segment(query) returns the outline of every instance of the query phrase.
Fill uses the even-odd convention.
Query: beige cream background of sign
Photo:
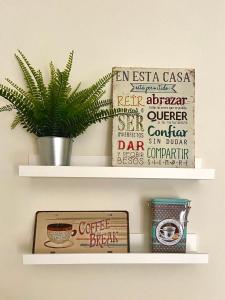
[[[64,66],[67,54],[71,49],[75,49],[75,58],[71,78],[74,86],[81,80],[84,87],[111,70],[112,66],[175,67],[196,68],[196,155],[203,158],[204,166],[216,168],[216,181],[130,180],[48,178],[19,178],[18,173],[18,165],[27,163],[28,153],[32,154],[36,153],[35,138],[29,135],[20,127],[12,131],[9,126],[13,119],[13,113],[0,113],[0,197],[1,201],[0,222],[1,233],[0,246],[0,300],[74,299],[85,300],[99,299],[144,300],[150,299],[169,300],[181,299],[186,300],[223,300],[225,296],[225,190],[224,186],[225,168],[225,117],[224,72],[225,58],[225,1],[166,0],[158,1],[147,0],[133,1],[108,1],[92,0],[74,1],[44,0],[37,1],[19,0],[0,0],[0,82],[8,77],[20,84],[24,83],[13,54],[18,49],[23,50],[33,64],[41,69],[48,79],[48,63],[52,60],[60,67]],[[22,253],[31,253],[35,211],[43,210],[128,210],[130,214],[130,229],[132,233],[149,232],[149,212],[146,202],[150,197],[184,197],[192,200],[192,208],[190,214],[189,232],[198,232],[200,250],[210,253],[209,265],[115,265],[111,266],[91,265],[80,266],[72,265],[26,266],[22,264]],[[72,155],[111,155],[111,135],[112,125],[110,121],[101,125],[94,125],[75,141]]]

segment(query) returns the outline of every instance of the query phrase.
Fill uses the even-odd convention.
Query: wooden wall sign
[[[36,213],[35,230],[33,248],[33,253],[104,253],[118,253],[129,252],[129,229],[128,212],[124,211],[44,211],[40,211]]]
[[[112,161],[113,166],[140,167],[158,167],[162,168],[166,167],[191,168],[195,167],[194,113],[195,93],[195,69],[182,69],[172,68],[168,69],[160,68],[128,68],[116,67],[112,69],[115,74],[113,78],[113,105],[116,107],[137,109],[140,115],[132,116],[121,115],[113,120]]]

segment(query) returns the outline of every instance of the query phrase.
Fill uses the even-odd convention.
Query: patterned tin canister
[[[151,201],[152,215],[152,252],[182,253],[186,253],[186,246],[187,224],[187,218],[190,208],[190,200],[174,198],[156,198]]]

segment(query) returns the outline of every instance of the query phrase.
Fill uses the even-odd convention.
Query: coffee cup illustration
[[[164,227],[160,229],[161,236],[165,239],[170,240],[172,240],[175,234],[176,228],[174,226],[170,226],[171,225],[167,226],[164,226]]]
[[[73,228],[72,224],[64,223],[55,223],[47,225],[47,235],[49,239],[45,244],[48,247],[68,247],[72,245],[73,244],[70,240],[71,237],[76,235],[77,231],[75,230],[73,230]]]

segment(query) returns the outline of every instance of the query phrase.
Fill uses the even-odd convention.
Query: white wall
[[[75,85],[81,80],[85,86],[111,70],[111,66],[180,67],[196,67],[196,155],[203,158],[206,167],[217,168],[217,179],[213,181],[133,181],[132,186],[129,180],[90,180],[87,187],[87,179],[31,179],[18,177],[18,165],[26,163],[28,154],[36,151],[34,137],[29,135],[20,128],[11,131],[9,124],[13,118],[12,113],[0,113],[0,201],[1,205],[0,218],[1,237],[0,242],[0,300],[77,299],[81,300],[104,299],[168,299],[224,300],[225,290],[224,284],[225,276],[225,225],[224,172],[225,162],[224,156],[225,146],[224,132],[225,122],[224,82],[225,28],[225,2],[221,0],[214,1],[192,0],[155,1],[151,0],[130,1],[70,0],[41,0],[37,1],[19,0],[0,0],[0,81],[8,77],[19,83],[23,82],[13,55],[17,49],[22,49],[35,66],[39,67],[47,74],[48,63],[52,60],[60,67],[64,65],[68,52],[74,48],[76,53],[72,77]],[[178,196],[192,199],[192,210],[190,214],[189,231],[198,233],[200,238],[200,249],[210,253],[210,261],[209,265],[158,266],[22,266],[22,253],[31,252],[34,217],[36,210],[89,210],[126,209],[130,212],[131,232],[147,232],[148,211],[144,205],[145,200],[155,196]],[[74,146],[74,155],[111,155],[111,123],[100,125],[94,125],[83,135],[78,138]]]

